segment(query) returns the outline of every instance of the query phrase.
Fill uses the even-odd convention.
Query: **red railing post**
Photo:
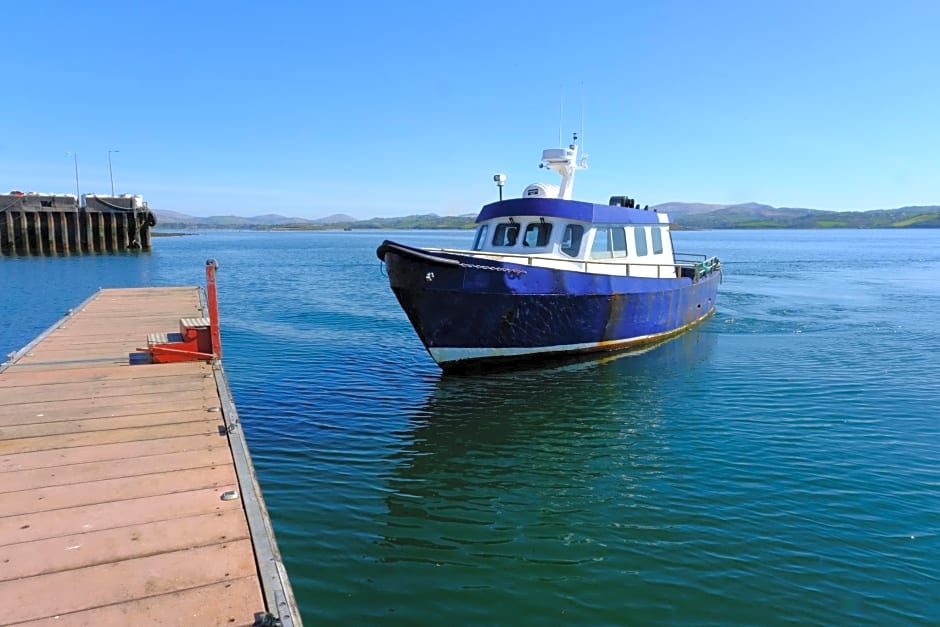
[[[215,259],[209,259],[206,263],[206,274],[207,296],[209,311],[212,352],[217,359],[221,359],[222,355],[218,309],[215,274],[218,267],[218,264]]]

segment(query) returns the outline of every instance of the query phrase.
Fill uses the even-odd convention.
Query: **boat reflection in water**
[[[383,562],[447,565],[462,569],[461,585],[479,586],[495,594],[504,569],[518,570],[522,561],[553,565],[540,572],[537,578],[573,575],[565,568],[609,557],[609,542],[622,542],[624,531],[615,527],[636,525],[641,536],[656,528],[649,512],[662,506],[653,494],[670,464],[670,398],[698,379],[718,336],[708,324],[652,348],[539,370],[441,378],[425,405],[414,413],[411,442],[393,456],[386,500],[388,509],[378,553]],[[450,584],[430,573],[426,585],[445,592]],[[519,585],[538,585],[536,578]],[[504,602],[520,602],[514,595]]]

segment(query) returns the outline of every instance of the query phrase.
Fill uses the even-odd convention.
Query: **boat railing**
[[[706,260],[707,256],[705,254],[687,253],[683,253],[677,252],[673,254],[677,264],[681,264],[690,263],[700,262]]]
[[[635,276],[639,278],[675,278],[686,275],[681,271],[682,267],[694,268],[694,263],[699,263],[706,258],[701,255],[701,260],[675,263],[662,263],[622,262],[606,260],[580,260],[574,259],[568,260],[539,255],[526,255],[515,253],[495,253],[484,251],[472,251],[474,257],[496,261],[504,261],[508,258],[515,264],[562,269],[566,268],[588,272],[590,266],[624,267],[624,276]],[[650,277],[650,273],[636,274],[631,273],[631,269],[637,268],[655,268],[655,275]],[[466,254],[465,250],[447,249],[438,249],[443,252]]]
[[[696,281],[701,277],[721,269],[721,263],[717,256],[709,257],[703,254],[681,253],[675,253],[677,276],[681,276],[691,278]]]

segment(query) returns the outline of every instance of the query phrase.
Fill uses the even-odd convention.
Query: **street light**
[[[66,152],[67,155],[73,155],[75,173],[76,189],[76,206],[79,207],[81,206],[81,199],[79,181],[79,172],[77,158],[77,153],[71,152]]]
[[[109,171],[111,183],[111,196],[114,197],[114,190],[113,171],[112,167],[111,154],[114,153],[121,152],[118,150],[109,150],[108,153],[109,167]]]

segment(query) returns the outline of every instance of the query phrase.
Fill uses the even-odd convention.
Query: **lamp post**
[[[121,152],[118,150],[109,150],[108,153],[109,166],[109,170],[111,185],[111,196],[114,197],[114,191],[113,170],[112,165],[111,154],[114,153]]]
[[[76,206],[79,207],[81,206],[81,199],[79,181],[79,171],[77,159],[77,153],[72,152],[68,152],[65,154],[73,156],[74,164],[75,175],[76,189]]]
[[[502,201],[503,199],[503,187],[507,177],[503,174],[497,174],[493,176],[493,181],[497,184],[499,191],[499,200]]]

